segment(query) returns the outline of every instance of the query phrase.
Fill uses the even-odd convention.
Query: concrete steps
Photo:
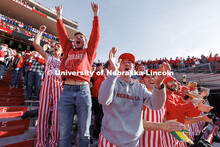
[[[9,70],[5,77],[1,82],[0,80],[0,147],[34,147],[35,143],[36,135],[35,119],[26,119],[22,120],[21,117],[29,108],[25,106],[24,89],[23,91],[21,79],[18,88],[10,88],[9,86],[11,78],[11,71]]]

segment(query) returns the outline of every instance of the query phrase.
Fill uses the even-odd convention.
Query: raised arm
[[[154,80],[154,84],[155,88],[160,89],[162,89],[164,87],[163,82],[164,80],[168,75],[171,71],[171,68],[169,64],[164,62],[163,63],[159,65],[159,69],[158,73],[155,78]],[[165,74],[162,74],[163,73]]]
[[[159,66],[159,71],[158,71],[156,76],[154,80],[154,89],[152,95],[144,88],[144,104],[151,109],[158,110],[165,104],[166,98],[165,90],[163,82],[164,80],[170,72],[171,70],[170,65],[168,63],[162,62],[164,63]]]
[[[155,85],[154,88],[152,95],[146,88],[146,86],[142,85],[141,85],[142,87],[143,97],[144,95],[143,99],[144,97],[144,104],[149,108],[154,110],[158,110],[164,106],[166,99],[166,95],[165,88],[159,89],[155,88]]]
[[[99,6],[93,2],[91,2],[91,5],[94,16],[98,16],[99,8]]]
[[[194,117],[185,117],[185,124],[189,124],[196,123],[201,121],[210,122],[213,120],[211,119],[206,115],[202,116]]]
[[[62,47],[64,55],[67,48],[72,47],[72,43],[67,34],[67,32],[63,23],[62,19],[62,15],[63,5],[59,6],[57,6],[55,7],[57,16],[57,25],[56,23],[58,35],[60,42],[61,45]]]
[[[98,99],[99,103],[103,105],[107,105],[111,104],[114,98],[114,93],[117,77],[117,76],[112,75],[108,75],[107,77],[102,83],[99,90]]]
[[[199,99],[196,100],[199,101],[198,104],[198,106],[197,106],[193,109],[186,112],[185,115],[188,117],[195,117],[200,115],[202,111],[203,112],[208,112],[214,108],[214,107],[204,104],[203,105],[203,100]],[[192,98],[192,102],[196,99],[195,97],[193,100]]]
[[[98,98],[99,103],[103,105],[108,105],[112,102],[114,97],[114,93],[117,77],[117,76],[112,75],[108,75],[108,76],[102,83],[100,87]],[[115,55],[117,51],[114,46],[110,51],[109,54],[109,61],[111,69],[112,72],[117,71],[119,67],[119,63],[117,63],[115,59]]]
[[[62,15],[63,5],[61,3],[61,6],[55,6],[57,17],[57,19],[61,19],[62,21]]]
[[[35,48],[44,59],[47,60],[49,55],[50,54],[46,53],[40,45],[40,42],[42,34],[46,29],[46,27],[47,26],[44,25],[40,26],[38,34],[36,35],[34,40],[33,45]]]
[[[100,37],[100,27],[98,14],[99,10],[99,6],[93,2],[92,1],[91,5],[94,16],[92,31],[89,39],[88,46],[88,54],[90,58],[90,61],[93,61],[95,59],[96,55],[96,50],[97,50]]]

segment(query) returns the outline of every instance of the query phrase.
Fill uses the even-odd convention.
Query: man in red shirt
[[[177,80],[173,77],[169,76],[164,80],[164,84],[166,85],[166,101],[165,106],[166,112],[165,116],[167,120],[177,119],[178,122],[185,123],[185,116],[190,117],[194,117],[199,116],[201,112],[209,112],[213,107],[208,106],[203,104],[201,100],[198,105],[199,106],[195,106],[192,102],[187,102],[189,103],[184,102],[183,97],[180,96],[174,93],[177,89]]]
[[[106,78],[107,74],[107,69],[105,68],[106,69],[102,69],[103,74],[99,75],[95,81],[94,80],[93,86],[91,91],[92,99],[92,105],[93,109],[92,107],[95,117],[94,122],[94,126],[93,137],[98,139],[99,138],[99,134],[101,131],[101,123],[103,115],[102,109],[102,105],[98,103],[98,97],[99,89],[102,83]]]
[[[92,81],[93,85],[98,78],[100,74],[103,69],[103,64],[102,63],[98,63],[96,66],[96,69],[94,73],[93,72]],[[97,73],[98,73],[98,74],[97,75]]]
[[[19,75],[23,66],[23,57],[22,57],[20,52],[17,52],[17,54],[16,58],[15,58],[13,63],[12,64],[12,78],[11,82],[10,87],[14,87],[18,88],[19,79]]]
[[[78,121],[79,147],[85,147],[89,146],[90,142],[90,134],[89,130],[91,121],[91,107],[92,105],[89,85],[91,68],[96,56],[96,49],[97,51],[100,35],[100,29],[98,13],[99,7],[98,5],[92,2],[91,5],[94,15],[93,26],[89,41],[86,49],[85,47],[87,42],[84,34],[78,31],[74,36],[74,48],[71,41],[68,37],[66,30],[62,21],[62,11],[63,5],[56,7],[57,19],[57,30],[59,38],[63,51],[63,58],[61,62],[60,69],[61,76],[64,81],[64,88],[62,93],[60,99],[58,106],[58,120],[59,124],[60,134],[59,146],[64,147],[71,147],[71,134],[73,119],[74,114],[77,113]],[[64,74],[68,72],[70,74]]]
[[[194,120],[190,120],[189,118],[194,117],[194,118],[200,115],[201,112],[209,112],[213,107],[208,106],[203,104],[201,100],[198,105],[199,106],[195,106],[191,101],[186,102],[184,101],[182,96],[175,94],[175,91],[176,93],[178,87],[177,85],[177,81],[174,77],[170,76],[168,76],[163,82],[166,86],[166,94],[165,111],[165,116],[166,120],[177,120],[177,121],[182,123],[183,124],[189,124],[189,123]],[[165,135],[165,139],[168,145],[168,146],[173,147],[171,146],[180,147],[184,147],[188,146],[183,142],[179,142],[175,139],[170,139],[174,137],[170,134],[171,133],[165,132],[164,135]],[[188,117],[187,119],[185,118]]]
[[[180,123],[174,120],[164,121],[164,116],[165,112],[164,105],[161,109],[157,110],[154,110],[150,109],[144,105],[143,108],[143,122],[144,128],[145,130],[140,139],[140,147],[167,147],[168,145],[168,143],[164,141],[163,134],[166,133],[161,130],[163,130],[169,132],[174,131],[181,130],[184,128],[183,124]],[[151,70],[148,70],[148,75],[144,74],[142,77],[142,79],[141,83],[143,83],[146,87],[148,91],[153,92],[154,79],[155,77],[154,75],[150,75],[150,71],[155,72],[157,71],[153,69],[149,69]]]

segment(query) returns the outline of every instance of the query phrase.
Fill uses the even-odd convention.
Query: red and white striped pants
[[[187,143],[182,141],[179,141],[174,137],[173,136],[171,133],[164,131],[162,132],[164,133],[163,136],[164,136],[163,139],[166,139],[162,141],[166,142],[167,145],[165,146],[170,147],[187,147]]]
[[[144,131],[144,132],[141,137],[140,140],[140,147],[167,147],[167,145],[164,138],[163,137],[163,131],[159,130],[160,131]]]
[[[49,141],[50,147],[57,147],[58,145],[59,134],[58,131],[58,113],[57,108],[60,96],[63,88],[62,87],[62,80],[54,76],[51,76],[44,79],[44,82],[41,88],[39,101],[38,119],[37,134],[36,143],[36,147],[46,147],[48,146],[48,142],[49,122],[49,118],[51,109],[52,107],[52,116],[51,118],[52,124],[50,128],[50,130],[51,136]]]
[[[118,146],[117,146],[110,142],[100,133],[99,138],[98,147],[120,147]],[[137,147],[139,147],[138,145]]]
[[[108,141],[100,132],[99,138],[98,147],[117,147],[117,146]]]
[[[199,135],[201,133],[202,129],[205,124],[205,122],[203,121],[195,123],[192,124],[189,124],[190,130],[190,136],[192,140],[196,139],[194,137],[194,135]],[[205,130],[205,132],[203,136],[203,138],[207,138],[208,134],[207,136],[207,130]]]
[[[144,131],[144,132],[140,138],[140,147],[166,147],[166,143],[162,142],[164,141],[163,136],[163,131],[159,130],[157,131]],[[144,104],[143,109],[143,120],[147,121],[154,122],[162,123],[164,117],[165,111],[164,107],[159,110],[153,110],[149,108],[147,108]]]

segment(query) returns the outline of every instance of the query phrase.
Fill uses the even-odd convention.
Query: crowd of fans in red
[[[17,20],[4,15],[0,14],[0,27],[1,27],[14,31],[24,34],[30,37],[33,37],[37,34],[39,30],[29,25],[27,25],[22,22]],[[47,42],[49,44],[54,41],[56,42],[60,40],[55,36],[49,33],[47,33],[45,32],[42,36],[42,41]]]
[[[166,58],[166,57],[162,59],[163,58],[152,60],[137,61],[135,65],[142,64],[147,68],[153,68],[158,69],[160,63],[161,65],[163,62],[167,62],[171,65],[172,69],[177,69],[175,70],[182,69],[189,67],[194,67],[198,65],[208,63],[218,65],[220,62],[220,56],[217,54],[213,55],[211,52],[209,56],[206,56],[202,54],[200,58],[192,56],[193,57],[188,56],[186,59],[182,57],[176,57],[176,59],[171,58],[169,59]]]

